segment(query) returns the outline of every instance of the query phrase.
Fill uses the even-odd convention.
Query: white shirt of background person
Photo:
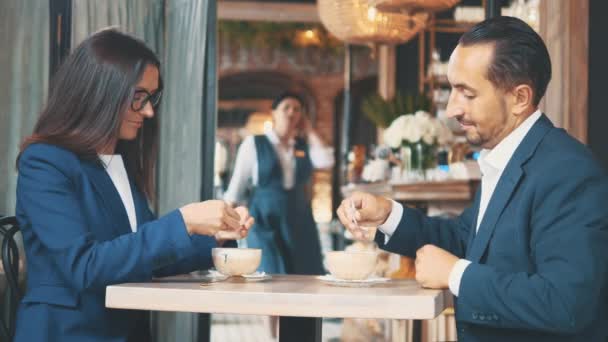
[[[237,154],[235,166],[229,186],[224,196],[224,200],[233,203],[241,203],[245,201],[244,196],[246,189],[250,186],[257,186],[258,182],[258,162],[254,136],[248,136],[244,140],[239,149]],[[291,140],[287,148],[280,144],[279,138],[273,130],[268,130],[264,133],[271,143],[277,155],[283,174],[283,187],[287,190],[292,189],[295,184],[295,161],[294,148],[295,140]],[[310,143],[309,148],[310,157],[312,164],[315,169],[326,169],[332,167],[334,164],[333,148],[317,145]]]

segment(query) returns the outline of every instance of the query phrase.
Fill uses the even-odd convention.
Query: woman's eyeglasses
[[[141,89],[135,91],[131,105],[131,109],[136,112],[141,111],[149,101],[153,108],[157,108],[161,98],[162,94],[162,89],[159,89],[152,94],[145,90]]]

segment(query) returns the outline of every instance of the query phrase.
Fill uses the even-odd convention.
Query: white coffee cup
[[[374,272],[377,261],[377,256],[376,252],[366,251],[331,251],[326,253],[325,258],[326,265],[330,273],[336,278],[347,280],[363,280],[369,277]]]
[[[217,270],[224,275],[235,276],[244,275],[254,273],[260,264],[262,255],[261,249],[243,248],[213,248],[212,251],[213,262]]]

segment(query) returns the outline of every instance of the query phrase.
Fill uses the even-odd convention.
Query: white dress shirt
[[[254,136],[247,136],[239,148],[236,159],[235,166],[231,180],[227,190],[224,196],[224,200],[233,203],[241,203],[245,201],[244,194],[247,188],[258,184],[258,162]],[[288,190],[293,188],[295,184],[295,161],[294,150],[295,140],[291,140],[286,148],[280,142],[279,138],[273,130],[268,130],[265,134],[272,145],[275,151],[282,169],[283,181],[283,187]],[[309,153],[313,167],[317,169],[323,169],[332,167],[334,163],[333,149],[319,145],[309,144]]]
[[[482,174],[481,183],[481,195],[478,215],[477,219],[476,232],[478,231],[486,210],[492,197],[496,186],[503,172],[514,153],[534,124],[541,116],[541,112],[537,110],[497,145],[491,150],[482,149],[478,163]],[[398,203],[393,200],[391,213],[384,224],[378,227],[386,236],[387,241],[395,231],[401,219],[403,212],[403,207]],[[460,259],[455,264],[449,276],[449,288],[454,295],[458,296],[461,279],[464,272],[471,262],[465,259]]]
[[[106,167],[106,171],[110,177],[119,195],[126,210],[132,232],[136,232],[137,228],[137,224],[136,215],[133,198],[127,173],[123,161],[122,156],[117,154],[118,155],[98,155]]]

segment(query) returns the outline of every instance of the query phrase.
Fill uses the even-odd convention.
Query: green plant
[[[303,31],[310,30],[315,30],[318,40],[318,44],[313,47],[329,52],[332,54],[341,54],[343,50],[343,43],[333,36],[320,24],[298,23],[283,23],[261,22],[237,21],[219,21],[218,26],[218,31],[221,36],[237,44],[248,47],[257,46],[269,48],[277,48],[292,51],[303,46],[298,44],[297,35]]]
[[[388,127],[392,121],[401,115],[406,114],[412,114],[417,110],[431,111],[431,100],[422,94],[417,94],[405,93],[401,91],[397,91],[395,97],[390,100],[384,100],[381,96],[376,93],[366,96],[362,101],[362,111],[377,127],[384,128]]]

